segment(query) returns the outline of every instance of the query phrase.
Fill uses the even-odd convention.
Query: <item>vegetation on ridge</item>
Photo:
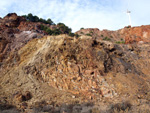
[[[36,22],[41,22],[46,24],[55,25],[55,23],[49,18],[46,20],[42,18],[37,17],[39,16],[34,16],[30,13],[27,15],[23,15],[23,18],[24,16],[27,21]]]
[[[63,23],[58,23],[57,26],[50,18],[46,20],[42,18],[37,17],[39,16],[34,16],[30,13],[27,15],[23,15],[27,21],[36,22],[41,22],[45,24],[54,25],[56,25],[56,27],[55,29],[49,29],[51,28],[47,26],[42,24],[40,26],[40,30],[42,30],[46,32],[47,34],[52,35],[69,34],[68,35],[73,37],[74,36],[78,37],[78,35],[73,33],[72,34],[72,29],[67,26]]]
[[[103,38],[103,40],[110,41],[111,39],[107,37]]]

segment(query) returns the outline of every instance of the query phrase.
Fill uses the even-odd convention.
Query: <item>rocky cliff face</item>
[[[26,44],[29,41],[35,38],[39,38],[43,36],[45,33],[39,29],[39,27],[42,23],[38,22],[40,23],[27,22],[24,17],[18,16],[14,13],[12,13],[7,15],[2,19],[0,21],[0,53],[0,61],[5,60],[9,57],[11,52],[15,52],[16,51]]]
[[[15,14],[8,14],[7,16],[0,20],[0,92],[0,111],[5,112],[21,112],[17,110],[21,110],[27,112],[65,112],[69,113],[73,112],[90,112],[94,113],[101,112],[113,112],[117,111],[124,112],[134,112],[149,111],[150,89],[150,50],[149,52],[150,44],[149,42],[150,36],[149,26],[145,26],[129,28],[124,28],[117,31],[111,31],[105,30],[101,31],[97,29],[83,29],[77,32],[80,36],[78,37],[69,37],[68,35],[50,36],[46,36],[38,27],[41,23],[28,22],[22,17],[20,17]],[[54,27],[53,25],[48,27]]]

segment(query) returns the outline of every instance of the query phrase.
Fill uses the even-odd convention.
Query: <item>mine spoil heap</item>
[[[0,112],[4,113],[8,112],[21,113],[19,112],[34,113],[42,113],[46,112],[53,113],[111,113],[117,112],[119,113],[126,112],[124,113],[150,112],[150,44],[150,25],[135,27],[128,26],[122,29],[116,31],[102,30],[102,31],[96,28],[82,29],[76,32],[74,36],[71,37],[66,34],[61,34],[56,36],[47,34],[46,32],[40,29],[41,25],[47,26],[49,29],[53,29],[57,28],[57,25],[50,25],[39,22],[31,22],[26,20],[25,18],[14,13],[11,13],[0,19]]]

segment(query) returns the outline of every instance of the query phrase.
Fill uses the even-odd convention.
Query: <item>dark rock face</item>
[[[21,21],[26,21],[25,18],[19,16],[18,17],[16,13],[11,13],[7,15],[6,15],[3,20],[4,25],[8,27],[18,27],[18,25],[19,25]]]

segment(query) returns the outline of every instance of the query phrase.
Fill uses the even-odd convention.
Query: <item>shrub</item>
[[[75,35],[76,38],[80,37],[80,35],[76,34]]]
[[[40,30],[44,30],[44,25],[40,25]]]
[[[47,22],[47,24],[53,25],[54,24],[52,20],[49,18],[48,18],[46,22]]]
[[[82,32],[80,32],[80,34],[85,34]]]
[[[40,25],[40,29],[44,31],[48,34],[51,35],[57,35],[61,34],[61,31],[58,29],[51,30],[49,27],[42,25]]]
[[[69,36],[74,37],[76,35],[73,33],[69,33]]]
[[[121,40],[122,41],[124,41],[122,37]]]
[[[40,26],[40,30],[42,30],[46,31],[48,28],[48,27],[41,24]]]
[[[93,36],[89,33],[85,35],[89,36]]]
[[[107,37],[103,38],[103,40],[110,41],[111,39]]]
[[[113,38],[113,36],[109,36],[112,38]]]
[[[116,44],[125,44],[125,41],[117,41]]]
[[[46,20],[42,18],[40,18],[37,16],[36,15],[34,16],[30,13],[27,15],[23,15],[23,16],[27,21],[36,22],[41,22],[47,24],[54,25],[55,23],[49,18]]]
[[[116,44],[125,44],[125,42],[123,38],[121,38],[121,41],[117,41]]]
[[[72,29],[71,31],[71,28],[70,28],[63,23],[58,23],[57,25],[59,30],[60,30],[62,34],[67,34],[71,33]]]
[[[46,29],[46,33],[48,33],[50,35],[54,34],[53,33],[53,31],[49,28]]]
[[[73,33],[72,34],[72,29],[67,26],[63,23],[58,23],[57,25],[57,29],[52,30],[48,27],[42,24],[41,24],[39,28],[41,29],[39,30],[42,30],[46,32],[47,34],[52,35],[67,34],[70,36],[75,37],[73,36],[78,36],[76,35]],[[49,18],[46,20],[42,18],[37,17],[39,16],[34,16],[30,13],[27,15],[23,15],[23,16],[27,21],[36,22],[41,22],[45,24],[47,24],[54,25],[53,21]]]
[[[61,31],[58,29],[54,29],[52,35],[57,35],[61,34]]]
[[[93,31],[90,31],[91,34],[93,34]]]

